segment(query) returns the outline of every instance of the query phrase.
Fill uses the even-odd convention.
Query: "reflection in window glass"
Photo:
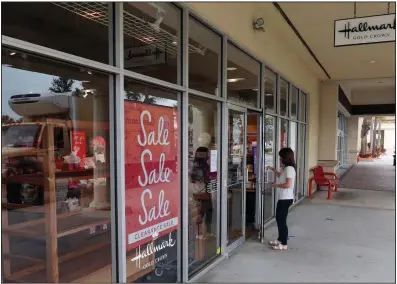
[[[258,106],[259,83],[260,65],[257,61],[252,58],[230,43],[227,44],[227,93],[228,99],[234,101],[250,105],[256,107]]]
[[[220,70],[221,62],[221,37],[190,16],[189,23],[189,88],[210,94],[219,95],[221,94],[220,83],[220,78],[221,74]]]
[[[307,95],[302,92],[300,92],[299,101],[299,120],[302,121],[306,122],[306,105]]]
[[[221,146],[219,134],[220,120],[220,103],[205,100],[191,96],[189,99],[189,135],[188,139],[189,155],[189,186],[188,190],[189,198],[189,229],[188,233],[189,253],[189,259],[191,259],[189,266],[190,275],[198,271],[202,266],[206,264],[217,256],[217,249],[220,245],[220,237],[217,233],[217,229],[220,225],[217,210],[219,202],[220,166],[220,148]]]
[[[288,134],[289,126],[288,128],[289,121],[285,119],[281,119],[280,132],[281,130],[280,137],[280,149],[288,147]]]
[[[282,116],[287,116],[287,112],[288,110],[287,108],[288,104],[288,100],[289,86],[288,82],[282,79],[280,79],[279,90],[279,96],[280,114]]]
[[[45,59],[29,54],[2,49],[2,141],[2,160],[7,161],[3,168],[2,180],[4,209],[2,225],[3,237],[2,241],[10,244],[1,251],[5,255],[16,255],[20,257],[2,258],[3,275],[6,279],[12,275],[16,282],[64,282],[111,282],[111,241],[109,137],[109,76],[90,70]],[[38,267],[37,263],[44,263]]]
[[[177,93],[126,79],[124,88],[125,88],[124,116],[125,120],[125,196],[127,252],[126,258],[127,282],[137,282],[172,283],[177,281],[177,274],[180,261],[177,251],[178,243],[178,231],[180,227],[180,199],[179,146],[180,142],[179,133]]]
[[[298,99],[299,91],[296,87],[292,86],[290,100],[291,113],[291,118],[293,119],[297,119],[298,111]]]
[[[19,3],[13,2],[8,2],[2,4],[2,35],[8,36],[46,47],[104,63],[110,63],[109,50],[109,30],[108,26],[109,20],[108,10],[111,3],[99,2],[23,2]]]
[[[275,158],[279,156],[276,152],[276,123],[277,119],[274,117],[266,114],[265,119],[265,143],[264,147],[265,151],[264,157],[265,161],[265,167],[276,167],[276,162]],[[273,190],[271,182],[275,180],[273,176],[269,178],[269,174],[273,175],[273,172],[269,171],[266,171],[267,178],[265,178],[264,203],[264,220],[270,219],[273,215],[273,209],[272,205],[273,201]]]
[[[264,93],[265,99],[264,97],[266,111],[267,110],[268,111],[274,112],[275,111],[276,103],[275,105],[276,99],[275,101],[276,95],[276,89],[277,75],[268,69],[265,69],[264,88]]]
[[[180,49],[181,11],[174,4],[155,2],[157,3],[137,2],[123,2],[124,14],[123,13],[124,36],[124,68],[131,71],[173,83],[178,84],[178,64],[177,60]]]
[[[298,140],[298,124],[299,123],[290,121],[289,141],[288,143],[290,148],[294,151],[295,155],[295,160],[296,160],[298,153],[297,154]],[[297,188],[296,183],[297,185],[297,179],[295,179],[294,194],[294,196],[297,196]]]
[[[299,138],[298,145],[297,166],[297,174],[298,180],[297,193],[298,199],[302,198],[304,195],[304,188],[306,183],[304,181],[305,175],[304,177],[305,169],[305,165],[304,161],[305,153],[305,135],[306,137],[305,129],[305,125],[303,124],[299,124]]]

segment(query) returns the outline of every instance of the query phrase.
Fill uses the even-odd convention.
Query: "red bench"
[[[319,186],[328,186],[328,200],[332,199],[331,195],[332,191],[332,187],[336,193],[338,189],[339,178],[335,175],[337,174],[329,172],[324,172],[323,167],[319,166],[317,166],[309,170],[313,172],[313,176],[309,181],[309,196],[307,197],[311,198],[312,196],[312,188],[313,180]],[[330,177],[332,178],[327,178]]]

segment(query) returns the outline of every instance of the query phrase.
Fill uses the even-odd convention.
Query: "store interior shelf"
[[[102,241],[78,250],[73,251],[59,256],[58,260],[60,273],[59,278],[59,282],[63,283],[79,281],[81,279],[87,274],[87,269],[93,265],[107,267],[105,263],[109,258],[111,253],[109,241]],[[27,268],[14,273],[7,277],[4,278],[9,281],[15,281],[24,283],[39,282],[46,283],[46,273],[41,272],[46,269],[46,261],[42,260],[37,262],[36,264]],[[76,269],[76,265],[73,263],[77,257],[81,263],[85,263],[78,269]],[[103,280],[97,282],[102,282],[106,279],[102,279]],[[108,282],[111,282],[110,278]]]
[[[94,169],[81,169],[79,170],[71,170],[55,172],[55,179],[59,180],[66,179],[70,181],[88,180],[95,178],[105,178],[109,176],[108,174],[103,174],[97,175],[99,176],[94,175]],[[3,178],[3,183],[9,183],[24,184],[22,183],[30,184],[39,185],[43,186],[45,181],[44,178],[46,177],[41,173],[37,173],[35,174],[31,174],[19,175]],[[100,171],[103,172],[107,172],[109,170],[101,168]]]
[[[44,125],[46,130],[43,136],[43,150],[35,150],[19,153],[19,156],[42,156],[42,172],[2,178],[2,238],[3,260],[3,276],[7,281],[28,282],[72,282],[87,275],[87,271],[98,271],[108,266],[111,255],[109,231],[99,231],[91,236],[91,228],[101,227],[110,223],[110,208],[91,208],[86,204],[96,200],[91,200],[86,196],[81,196],[80,200],[88,201],[80,210],[59,213],[64,210],[58,205],[65,200],[59,200],[60,189],[57,184],[74,182],[82,180],[93,180],[92,188],[88,189],[95,197],[95,192],[106,190],[106,180],[97,180],[109,177],[109,171],[106,165],[98,164],[96,169],[55,169],[54,156],[54,128],[58,126],[65,126],[71,131],[77,127],[80,131],[93,129],[93,123],[77,121],[73,122],[55,119],[47,119],[39,123]],[[25,184],[42,186],[44,205],[34,206],[23,204],[9,203],[7,198],[8,184]],[[44,243],[45,255],[25,253],[22,248],[17,254],[15,248],[14,235],[29,240],[39,240]],[[60,238],[68,237],[73,238],[84,231],[90,234],[90,241],[79,248],[72,246],[70,251],[63,253],[59,249]],[[2,156],[3,166],[11,161],[14,156],[11,151],[9,156],[4,152]],[[20,269],[11,269],[13,261]],[[76,270],[76,260],[83,264]],[[102,129],[108,129],[108,125],[104,124]],[[14,223],[22,217],[23,222]],[[42,259],[36,259],[39,255]],[[90,242],[95,239],[94,243]]]

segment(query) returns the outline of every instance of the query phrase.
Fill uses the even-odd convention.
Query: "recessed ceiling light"
[[[377,61],[373,60],[369,62],[370,64],[377,63],[375,62]]]
[[[228,72],[229,71],[234,71],[238,69],[235,67],[227,67]]]
[[[10,55],[12,56],[16,54],[16,52],[11,52]]]
[[[251,89],[254,91],[258,91],[258,89],[256,88]]]
[[[92,71],[88,71],[86,72],[90,75],[92,75]]]
[[[269,93],[265,94],[265,96],[273,96],[273,94],[272,93]]]
[[[177,45],[177,41],[173,41],[172,43],[175,47]]]
[[[230,78],[232,79],[227,79],[227,82],[231,83],[241,81],[246,79],[244,78]]]

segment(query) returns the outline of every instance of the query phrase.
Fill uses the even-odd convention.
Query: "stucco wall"
[[[384,104],[393,104],[396,102],[395,89],[393,88],[386,88],[384,89],[379,89],[375,91],[370,89],[365,90],[353,91],[352,96],[352,104],[355,105],[361,105]]]
[[[320,110],[320,120],[319,143],[319,160],[336,160],[337,140],[337,131],[338,127],[337,123],[338,105],[338,85],[333,83],[323,83],[321,89],[321,94],[320,101],[321,99]]]
[[[318,156],[319,118],[319,102],[320,82],[318,74],[313,70],[309,69],[309,63],[306,56],[302,56],[302,44],[298,42],[294,47],[283,38],[284,31],[288,33],[293,32],[272,3],[245,3],[229,2],[215,3],[195,2],[193,3],[185,3],[186,6],[191,8],[198,16],[228,36],[238,45],[251,53],[259,59],[264,61],[266,65],[303,90],[310,96],[309,101],[309,122],[308,120],[309,132],[308,142],[309,150],[309,168],[317,164]],[[258,32],[253,30],[252,25],[254,18],[263,17],[265,22],[265,32]],[[300,49],[300,53],[294,52]]]

